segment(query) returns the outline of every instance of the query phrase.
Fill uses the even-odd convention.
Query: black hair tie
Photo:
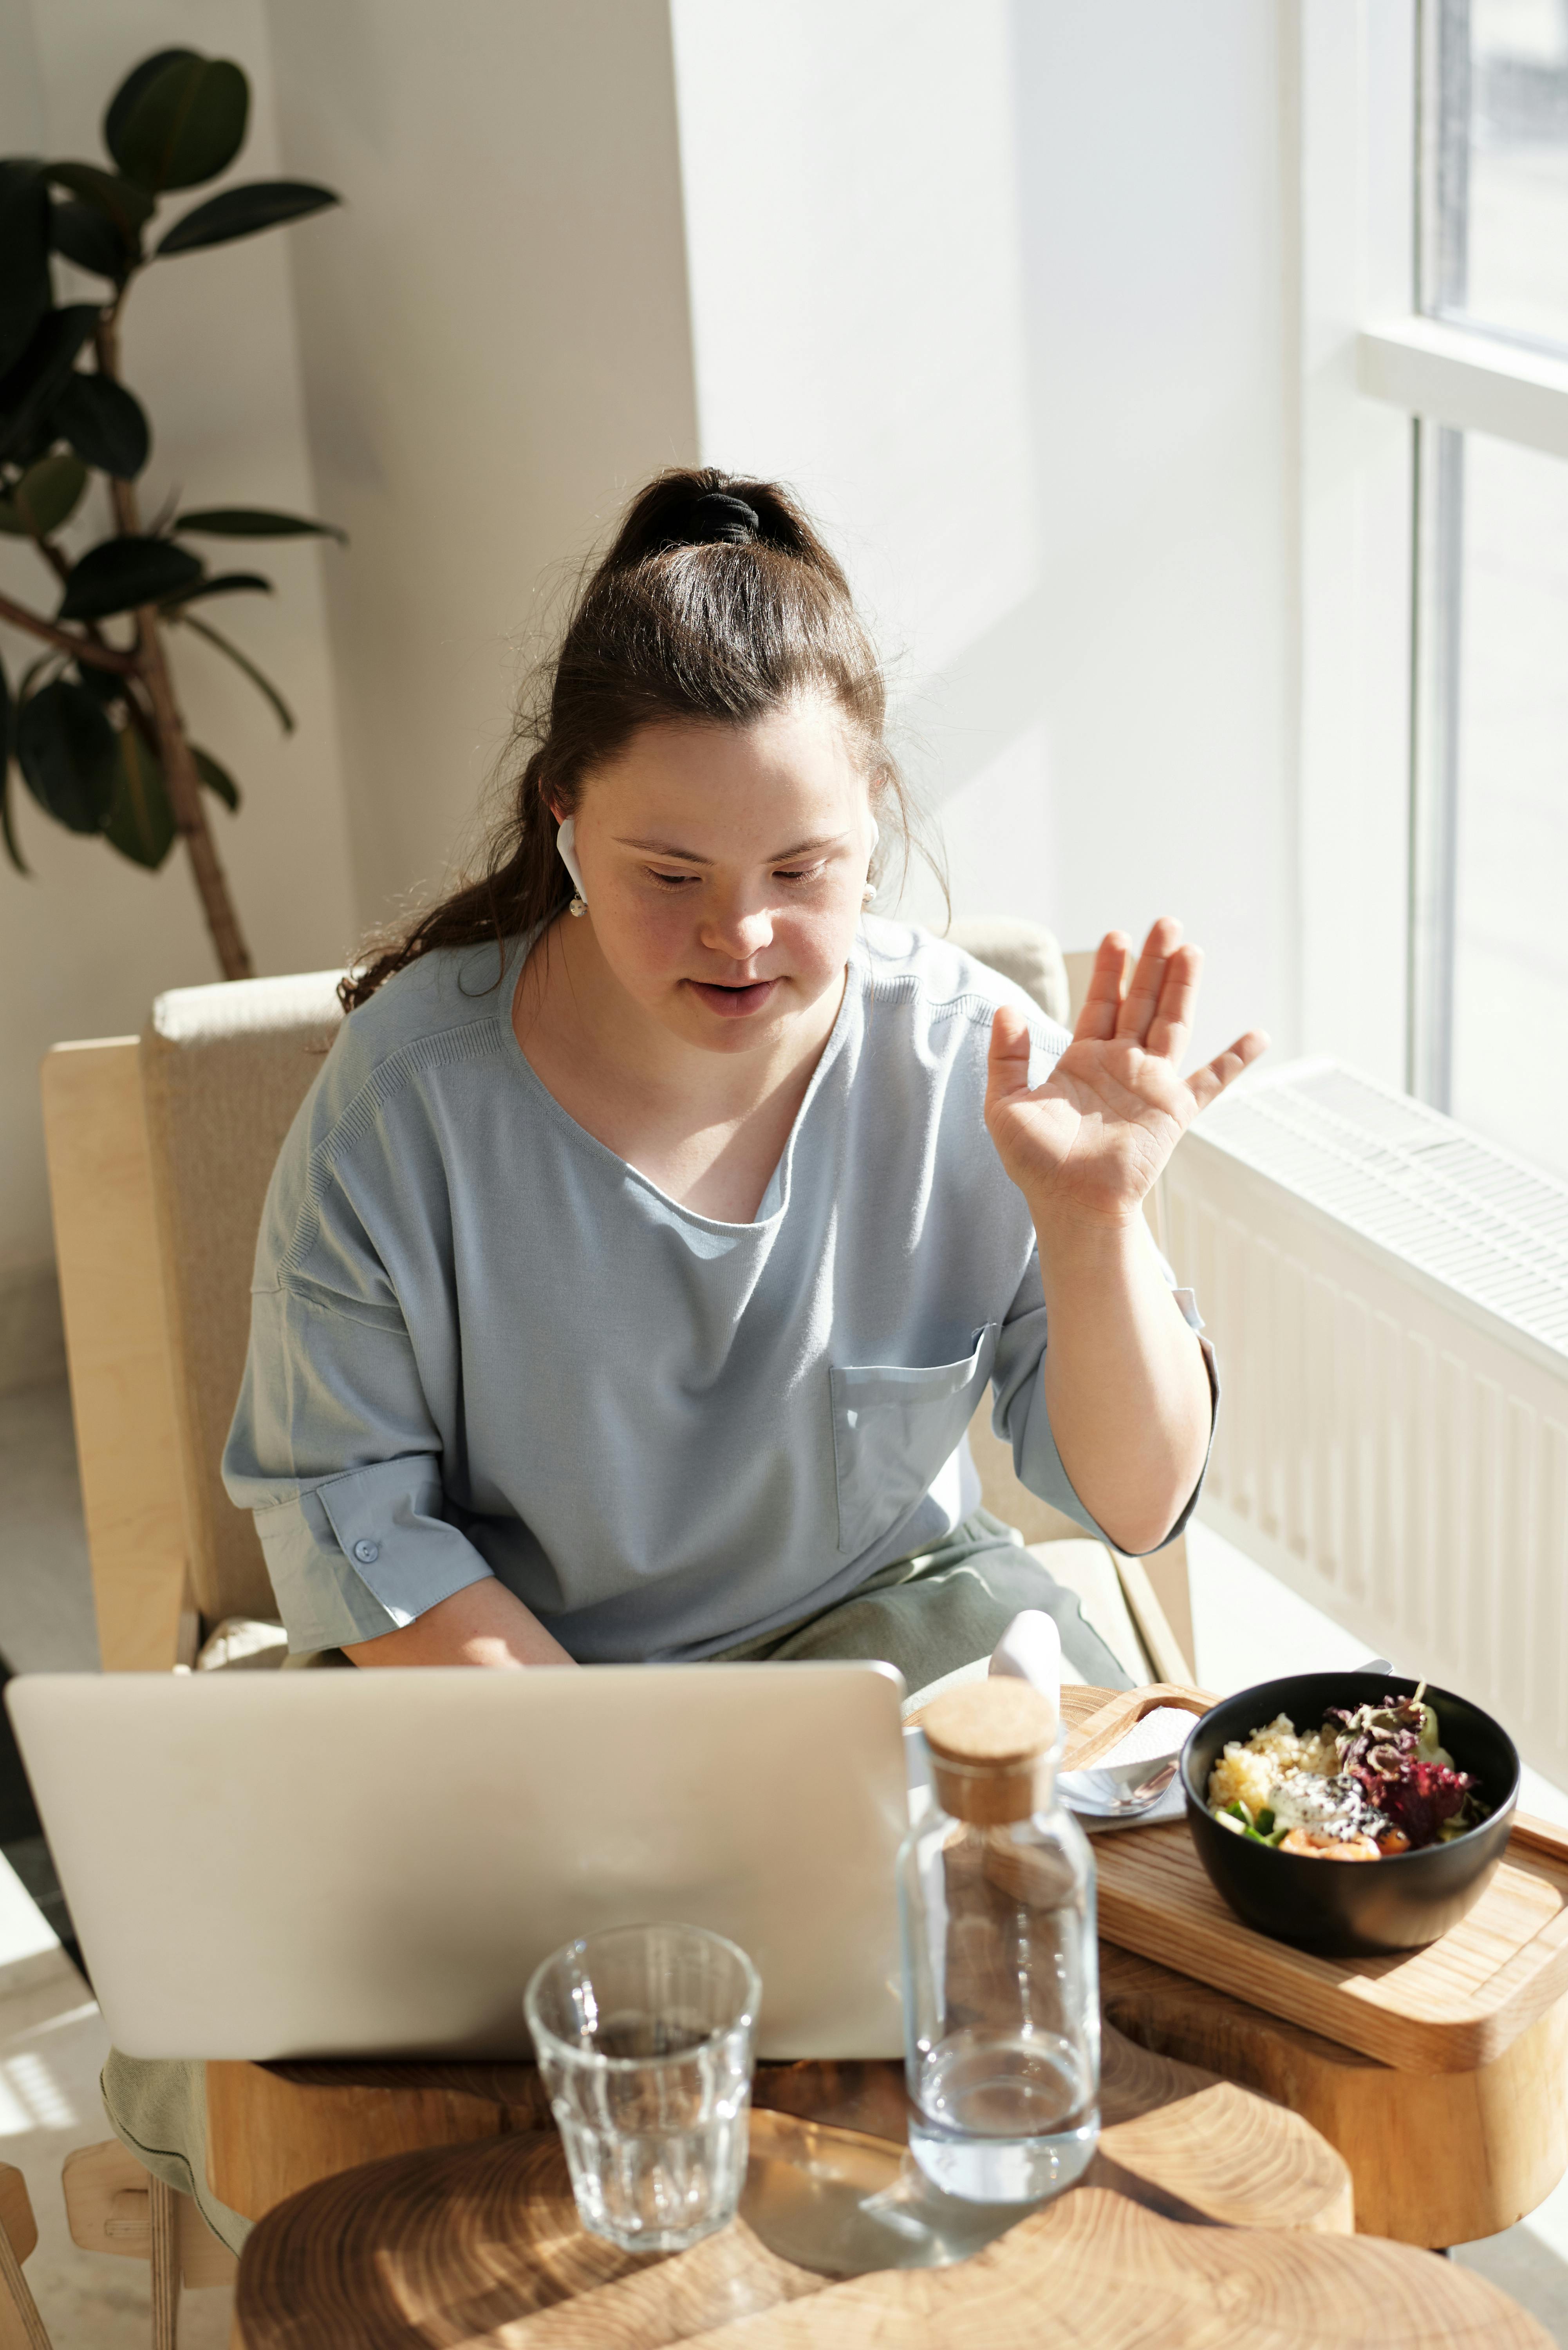
[[[725,493],[709,492],[694,500],[681,525],[682,543],[698,545],[710,543],[749,544],[758,536],[762,522],[754,508],[740,498]]]

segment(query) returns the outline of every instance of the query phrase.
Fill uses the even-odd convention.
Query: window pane
[[[1526,339],[1568,346],[1568,0],[1426,0],[1427,47],[1424,78],[1424,205],[1423,307]]]
[[[1449,619],[1457,619],[1457,689],[1449,704],[1453,744],[1450,1107],[1455,1116],[1568,1177],[1568,463],[1474,434],[1464,436],[1438,491],[1459,503],[1458,525],[1440,534],[1449,562],[1459,566],[1457,596],[1449,595]]]

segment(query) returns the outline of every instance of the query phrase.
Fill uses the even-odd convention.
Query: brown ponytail
[[[909,814],[900,778],[882,740],[887,705],[882,672],[841,568],[794,500],[780,486],[701,469],[667,471],[632,501],[610,548],[578,590],[557,654],[542,673],[537,706],[520,716],[514,746],[527,753],[504,816],[489,837],[478,877],[450,894],[408,929],[372,940],[359,967],[338,988],[346,1011],[358,1007],[392,974],[432,950],[503,941],[542,924],[566,905],[571,887],[556,850],[556,809],[574,809],[586,775],[618,754],[640,725],[669,720],[745,726],[806,689],[825,692],[836,702],[863,752],[883,827],[909,840]]]

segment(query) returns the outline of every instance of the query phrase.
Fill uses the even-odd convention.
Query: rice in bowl
[[[1335,1742],[1317,1730],[1298,1733],[1289,1717],[1281,1712],[1272,1722],[1257,1731],[1244,1742],[1230,1742],[1213,1767],[1209,1783],[1209,1807],[1217,1810],[1241,1801],[1253,1814],[1269,1805],[1272,1792],[1285,1774],[1295,1770],[1326,1777],[1338,1768]]]

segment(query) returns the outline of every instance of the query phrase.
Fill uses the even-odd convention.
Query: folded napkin
[[[1086,1767],[1092,1769],[1167,1755],[1184,1744],[1199,1718],[1181,1708],[1162,1705],[1141,1718],[1117,1744]],[[1098,1819],[1079,1814],[1080,1824],[1091,1835],[1105,1831],[1116,1831],[1181,1818],[1185,1814],[1185,1801],[1179,1771],[1157,1804],[1140,1813],[1124,1819]]]

